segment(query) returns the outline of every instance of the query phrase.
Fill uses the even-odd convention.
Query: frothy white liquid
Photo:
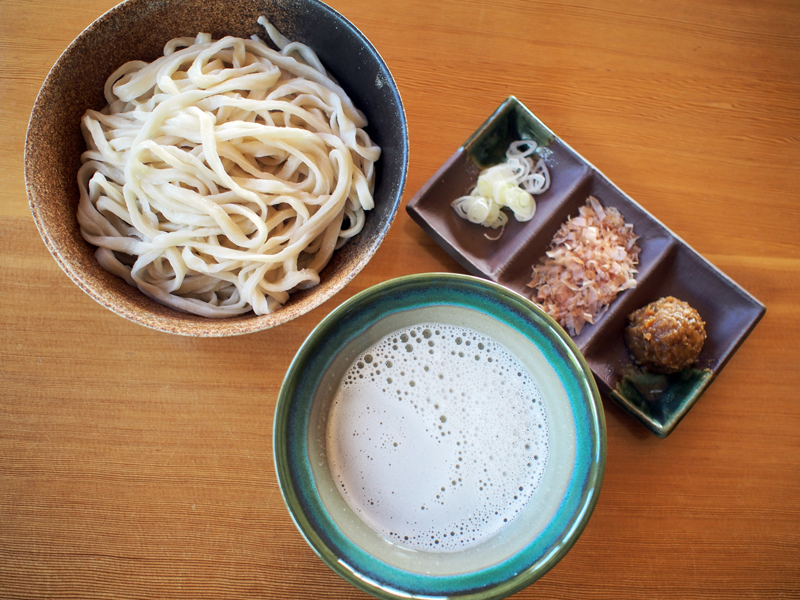
[[[332,403],[329,414],[326,443],[329,468],[334,481],[347,504],[367,525],[395,544],[423,551],[450,552],[472,547],[491,538],[516,517],[533,496],[543,476],[548,461],[549,429],[541,394],[528,370],[503,346],[487,336],[465,327],[427,323],[393,332],[360,355],[348,369]]]

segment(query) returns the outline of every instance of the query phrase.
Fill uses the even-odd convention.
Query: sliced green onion
[[[531,220],[535,214],[536,203],[532,195],[544,193],[550,187],[550,175],[544,160],[535,153],[541,149],[534,143],[526,139],[512,142],[506,153],[506,162],[493,166],[481,172],[475,187],[470,194],[454,200],[451,205],[460,217],[488,228],[504,228],[509,218],[501,209],[509,208],[518,222],[525,222]],[[493,238],[486,235],[488,239],[498,239],[502,233],[502,229],[500,234]]]

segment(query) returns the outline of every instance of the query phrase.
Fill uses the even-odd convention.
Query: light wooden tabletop
[[[606,399],[608,454],[604,486],[590,523],[567,557],[538,582],[517,594],[517,598],[800,598],[800,203],[800,3],[795,1],[587,0],[545,2],[516,0],[332,0],[330,4],[360,28],[380,52],[397,80],[408,118],[411,151],[404,204],[508,95],[515,95],[552,129],[667,226],[766,305],[768,313],[671,437],[659,440]],[[127,321],[97,304],[68,279],[44,247],[29,211],[23,174],[23,147],[30,110],[47,72],[73,38],[115,3],[111,0],[1,0],[0,5],[0,485],[0,598],[366,598],[327,568],[300,537],[281,499],[272,460],[272,422],[278,388],[295,351],[318,321],[352,294],[390,278],[413,273],[463,270],[401,210],[378,254],[354,281],[321,308],[276,329],[229,339],[197,339],[159,333]]]

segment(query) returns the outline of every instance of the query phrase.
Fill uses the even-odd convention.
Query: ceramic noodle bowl
[[[406,120],[399,93],[389,70],[375,48],[358,29],[331,8],[315,0],[255,0],[168,0],[161,2],[127,0],[100,17],[73,41],[51,70],[39,94],[31,116],[25,150],[25,176],[32,214],[46,246],[69,277],[95,300],[121,316],[155,329],[184,335],[221,336],[247,333],[275,326],[308,312],[338,292],[366,265],[383,240],[395,216],[405,183],[408,153]],[[366,131],[382,153],[375,167],[374,209],[367,211],[364,229],[338,250],[320,274],[319,285],[293,293],[283,307],[265,315],[246,314],[218,320],[189,314],[162,305],[103,269],[94,258],[95,247],[83,240],[76,216],[79,194],[76,178],[85,144],[79,123],[86,109],[100,110],[107,104],[102,91],[107,78],[121,65],[131,60],[152,61],[163,54],[165,42],[178,37],[195,37],[200,31],[218,39],[228,35],[247,39],[254,34],[269,43],[264,30],[257,20],[264,15],[287,39],[311,46],[327,69],[368,120]]]
[[[605,424],[599,395],[589,368],[566,333],[531,302],[501,286],[467,275],[427,274],[393,279],[352,297],[323,320],[302,345],[288,371],[278,399],[274,429],[274,451],[279,483],[290,513],[309,544],[337,574],[362,589],[381,598],[428,597],[501,598],[539,579],[568,551],[587,523],[600,491],[605,459]]]

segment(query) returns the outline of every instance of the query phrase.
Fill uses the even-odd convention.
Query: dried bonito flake
[[[627,224],[618,210],[612,207],[604,208],[595,197],[590,196],[576,217],[570,217],[553,237],[548,251],[538,265],[533,266],[533,276],[528,286],[535,289],[532,299],[573,336],[578,335],[586,323],[592,323],[605,312],[619,293],[636,285],[635,274],[640,250],[632,224]]]

